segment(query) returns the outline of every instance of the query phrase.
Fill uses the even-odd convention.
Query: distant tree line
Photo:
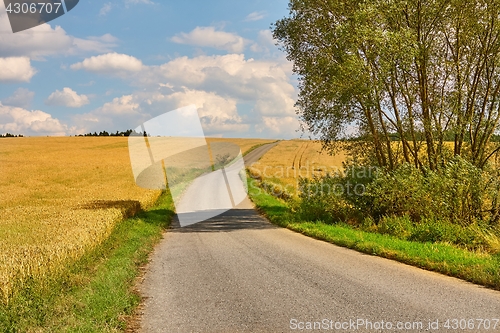
[[[116,131],[116,133],[110,133],[106,131],[102,131],[98,133],[96,132],[84,134],[76,135],[81,137],[94,136],[92,137],[101,136],[115,136],[113,137],[123,136],[127,137],[131,135],[141,135],[148,136],[143,134],[146,134],[142,132],[139,133],[134,130],[130,129],[129,130],[118,132],[120,131]]]
[[[16,137],[25,137],[22,134],[16,135],[9,133],[4,134],[6,135],[0,134],[0,138]]]
[[[111,133],[106,131],[102,131],[98,133],[96,132],[88,132],[90,133],[76,135],[76,136],[81,137],[85,137],[89,136],[92,137],[105,136],[118,137],[122,136],[127,137],[131,135],[144,136],[151,136],[151,135],[145,132],[136,132],[135,130],[129,129],[130,130],[122,131],[116,131],[115,133]],[[7,134],[0,134],[0,138],[5,138],[24,137],[24,135],[20,134],[16,135],[9,133],[5,133]]]

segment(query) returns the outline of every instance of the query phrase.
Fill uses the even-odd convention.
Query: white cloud
[[[94,111],[94,113],[98,114],[113,115],[120,116],[140,113],[139,104],[134,101],[132,95],[126,95],[119,98],[114,98],[112,102],[106,103],[101,107]]]
[[[251,110],[251,119],[239,119],[235,118],[223,119],[223,122],[233,125],[241,125],[253,123],[260,124],[256,127],[264,135],[286,137],[296,137],[299,126],[294,107],[297,91],[290,81],[291,71],[290,63],[284,61],[247,59],[242,55],[231,54],[222,56],[202,56],[194,58],[178,58],[160,67],[159,74],[163,75],[163,80],[175,86],[186,86],[193,90],[210,92],[223,97],[227,100],[233,100],[237,103],[249,103],[254,106]],[[233,133],[244,132],[243,130],[237,130]],[[190,98],[193,95],[187,94]]]
[[[275,46],[275,41],[272,34],[271,30],[261,30],[258,35],[257,42],[253,43],[250,48],[253,52],[269,52],[271,48],[272,49],[278,50]]]
[[[257,12],[253,12],[246,16],[245,21],[257,21],[263,19],[267,14],[268,13],[264,11],[261,11]]]
[[[86,132],[100,131],[104,129],[113,131],[134,128],[146,121],[164,113],[194,103],[197,107],[204,130],[206,135],[221,135],[225,133],[244,133],[251,129],[249,125],[244,123],[237,111],[237,100],[220,96],[212,92],[201,91],[184,88],[179,91],[163,94],[159,92],[140,92],[115,98],[102,106],[88,113],[79,115],[73,117],[74,124]]]
[[[63,124],[57,119],[54,118],[49,114],[39,110],[29,111],[23,108],[0,105],[0,133],[7,133],[29,135],[50,135],[61,136],[66,134],[68,130],[67,126]]]
[[[167,82],[176,86],[184,86],[194,89],[214,92],[221,96],[229,96],[238,100],[248,102],[256,101],[254,111],[266,116],[295,115],[294,107],[296,92],[290,81],[291,68],[288,62],[283,62],[249,59],[245,59],[244,55],[231,54],[220,56],[201,56],[193,58],[180,57],[158,67],[151,67],[148,71],[144,71],[143,84],[157,82]]]
[[[144,113],[141,108],[139,103],[135,99],[133,95],[126,95],[115,98],[110,102],[106,103],[102,106],[88,113],[76,115],[72,117],[72,121],[79,130],[77,134],[81,134],[95,131],[99,132],[105,130],[110,131],[123,130],[137,127],[137,126],[150,118],[150,116]]]
[[[99,12],[99,16],[105,16],[110,12],[112,8],[112,4],[109,2],[104,4],[103,5]]]
[[[242,123],[242,119],[237,112],[237,100],[233,98],[224,98],[212,92],[201,91],[197,90],[184,89],[183,91],[173,93],[164,98],[175,103],[175,108],[179,108],[188,105],[193,104],[197,107],[204,131],[206,135],[216,135],[230,132],[237,133],[243,133],[249,130],[250,125]]]
[[[289,117],[263,117],[261,122],[256,128],[257,132],[262,133],[270,134],[275,136],[284,137],[297,137],[300,126],[299,120],[295,117],[287,116]]]
[[[126,0],[125,2],[127,5],[130,4],[155,4],[150,0]]]
[[[209,135],[232,132],[243,133],[253,128],[263,134],[271,136],[297,136],[296,131],[299,127],[294,106],[297,92],[291,81],[292,67],[283,57],[264,60],[246,59],[243,54],[233,54],[176,58],[160,66],[145,66],[140,60],[133,57],[114,53],[89,58],[80,63],[74,64],[71,68],[122,76],[133,84],[140,87],[140,91],[118,98],[87,114],[76,117],[78,122],[99,131],[110,126],[120,130],[137,126],[139,123],[167,111],[190,104],[196,104],[203,114],[203,124]],[[271,45],[272,37],[270,31],[264,30],[259,33],[259,40],[264,45]],[[243,116],[237,113],[239,104],[246,104],[247,115]]]
[[[87,52],[96,52],[100,53],[109,52],[116,46],[117,39],[109,34],[99,37],[77,38],[69,35],[59,25],[52,29],[49,24],[45,24],[14,34],[12,33],[7,14],[4,10],[0,10],[0,57],[26,56],[32,59],[41,60],[50,55],[70,55],[79,54]]]
[[[92,72],[120,75],[129,72],[138,72],[144,67],[141,61],[135,57],[123,54],[113,53],[109,53],[103,55],[95,56],[88,58],[81,62],[71,65],[71,69],[76,70],[83,69]]]
[[[36,73],[36,71],[31,65],[29,57],[9,57],[7,58],[0,58],[0,83],[5,82],[29,82]]]
[[[18,88],[11,96],[2,100],[3,105],[14,106],[24,108],[26,109],[30,107],[35,94],[34,92],[29,90],[25,88]]]
[[[141,89],[130,96],[127,105],[133,102],[139,106],[134,105],[134,111],[144,118],[157,116],[167,111],[191,104],[196,104],[202,114],[204,127],[210,135],[233,132],[231,135],[240,135],[257,128],[265,135],[277,137],[286,132],[288,136],[297,137],[295,131],[298,127],[294,106],[297,91],[291,82],[291,64],[282,59],[264,60],[245,59],[243,54],[229,54],[228,55],[200,56],[192,58],[180,57],[159,66],[143,66],[143,70],[128,79]],[[102,112],[110,107],[103,107],[99,114],[94,112],[91,119],[100,119]],[[239,105],[245,105],[246,114],[238,114]],[[117,109],[118,105],[115,100],[113,110]],[[278,122],[280,118],[286,119],[282,124]],[[287,119],[295,119],[294,123]],[[120,128],[130,128],[130,126]]]
[[[110,34],[106,34],[102,36],[91,36],[86,39],[74,38],[73,41],[73,49],[72,54],[75,54],[83,52],[90,53],[99,53],[108,52],[117,45],[118,39]]]
[[[62,106],[74,108],[78,108],[90,103],[89,98],[85,95],[79,95],[74,91],[70,88],[66,87],[61,91],[57,90],[50,95],[45,102],[46,105],[55,106]]]
[[[126,56],[136,60],[141,71],[122,71],[122,77],[138,88],[134,93],[114,99],[89,113],[76,116],[72,119],[77,126],[91,132],[104,130],[113,131],[136,127],[140,124],[161,114],[194,103],[199,110],[203,126],[207,135],[244,136],[259,134],[264,137],[296,137],[299,126],[294,107],[297,92],[292,82],[292,65],[282,57],[263,60],[247,59],[241,54],[188,57],[180,57],[158,66],[143,65],[138,59]],[[116,74],[115,67],[117,63],[99,56],[75,65],[75,69],[79,68]],[[263,38],[270,37],[262,32]]]
[[[216,31],[214,27],[197,27],[189,33],[181,33],[171,38],[171,41],[176,42],[175,43],[191,45],[203,47],[210,47],[221,50],[225,50],[229,52],[239,53],[243,52],[246,43],[245,39],[235,34],[222,31]]]

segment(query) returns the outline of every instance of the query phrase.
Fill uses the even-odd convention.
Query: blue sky
[[[239,137],[289,138],[300,137],[299,126],[293,105],[297,97],[296,78],[292,74],[292,66],[272,40],[270,25],[287,14],[288,1],[193,1],[117,0],[107,1],[81,0],[73,10],[51,22],[22,32],[12,33],[3,3],[0,4],[0,132],[29,135],[72,135],[103,130],[114,131],[135,128],[142,123],[166,112],[192,104],[196,105],[205,133],[210,136]]]

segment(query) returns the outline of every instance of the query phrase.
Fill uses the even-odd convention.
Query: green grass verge
[[[365,253],[387,258],[429,270],[434,271],[500,290],[500,256],[468,251],[454,246],[442,243],[423,243],[398,239],[392,236],[368,232],[355,229],[348,225],[337,224],[332,225],[319,222],[299,221],[287,203],[272,196],[261,188],[258,181],[249,177],[249,194],[256,207],[273,223],[308,236]]]
[[[24,289],[7,304],[0,305],[0,331],[5,332],[120,332],[126,329],[127,319],[140,302],[140,297],[132,290],[136,279],[141,273],[141,267],[146,263],[149,254],[160,239],[163,231],[169,224],[174,213],[173,204],[169,193],[162,195],[154,207],[135,216],[118,223],[109,238],[102,244],[70,266],[62,276],[50,278],[43,282],[37,281],[30,281]]]

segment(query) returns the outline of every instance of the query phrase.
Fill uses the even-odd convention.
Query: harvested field
[[[341,153],[335,156],[330,156],[325,152],[321,152],[321,143],[309,140],[291,140],[287,141],[282,141],[263,156],[259,162],[253,165],[250,169],[252,176],[260,179],[270,184],[277,185],[276,191],[281,192],[283,191],[292,195],[296,192],[299,177],[304,177],[309,178],[318,175],[318,176],[338,172],[343,170],[342,163],[345,159],[345,155]]]

